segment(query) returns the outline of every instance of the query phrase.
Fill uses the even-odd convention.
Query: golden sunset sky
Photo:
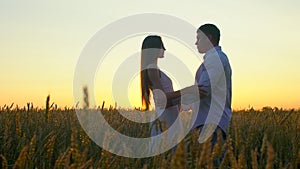
[[[158,13],[170,15],[183,19],[198,28],[201,24],[210,23],[216,24],[221,31],[221,38],[220,45],[229,58],[233,72],[232,80],[233,86],[232,108],[237,109],[243,109],[252,106],[257,109],[267,106],[289,108],[300,108],[300,49],[299,45],[300,33],[300,1],[296,0],[278,1],[280,0],[252,1],[211,1],[193,0],[189,1],[159,0],[146,1],[142,0],[118,1],[114,0],[106,1],[32,1],[0,0],[0,6],[0,93],[0,106],[13,103],[23,106],[28,102],[40,107],[44,107],[46,96],[51,94],[51,100],[61,106],[74,106],[73,99],[73,80],[76,64],[81,52],[91,37],[105,26],[124,17],[144,13]],[[98,71],[95,80],[95,95],[100,106],[104,99],[107,106],[114,103],[118,97],[127,98],[130,104],[123,104],[118,101],[118,106],[127,107],[139,106],[140,102],[138,74],[133,77],[129,84],[124,84],[128,90],[124,93],[127,97],[114,95],[115,101],[112,97],[111,80],[114,76],[113,72],[117,70],[120,60],[125,59],[132,55],[139,56],[142,41],[145,36],[141,35],[126,39],[113,48],[107,55],[108,60]],[[165,35],[161,35],[167,49],[164,59],[159,60],[160,67],[168,73],[167,65],[173,56],[192,55],[181,43]],[[189,67],[195,73],[203,55],[198,54],[199,60],[186,60]],[[179,85],[178,79],[170,73],[176,90],[194,83],[188,80],[184,85]],[[107,73],[101,74],[102,69]],[[137,64],[137,69],[141,66]]]

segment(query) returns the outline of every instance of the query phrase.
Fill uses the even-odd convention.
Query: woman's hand
[[[181,104],[186,105],[188,105],[198,101],[200,101],[199,95],[195,94],[185,94],[181,96]]]
[[[188,87],[187,87],[181,90],[181,95],[189,94],[196,95],[200,96],[201,97],[207,96],[207,92],[201,88],[203,86],[201,85],[193,85]]]

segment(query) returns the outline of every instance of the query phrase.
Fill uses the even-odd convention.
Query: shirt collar
[[[221,46],[216,46],[207,51],[205,55],[203,57],[204,61],[207,56],[208,55],[212,54],[216,52],[221,51]]]

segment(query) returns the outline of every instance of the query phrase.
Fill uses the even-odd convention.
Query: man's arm
[[[152,92],[157,92],[156,96],[158,96],[155,100],[156,106],[163,108],[167,108],[173,106],[181,104],[182,100],[181,99],[183,95],[188,94],[193,95],[198,97],[193,99],[192,99],[190,103],[196,102],[192,100],[196,100],[201,98],[199,97],[204,97],[208,94],[206,92],[200,89],[201,85],[197,86],[197,85],[190,86],[180,90],[172,92],[166,93],[164,93],[162,85],[160,82],[159,71],[158,69],[149,69],[148,71],[149,79],[151,82],[153,86],[153,88],[157,90],[158,88],[158,91],[154,91]],[[166,96],[164,97],[159,95],[163,94]],[[185,99],[186,102],[190,101]]]
[[[182,100],[183,102],[182,97],[186,96],[184,95],[188,95],[192,98],[188,99],[184,99],[185,103],[186,103],[190,104],[194,102],[199,101],[200,98],[207,96],[207,92],[202,90],[201,87],[201,85],[193,85],[177,91],[169,93],[166,93],[167,102],[166,107],[166,108],[177,105],[181,104]]]

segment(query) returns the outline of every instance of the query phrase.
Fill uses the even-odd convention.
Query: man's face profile
[[[199,53],[203,54],[201,53],[206,53],[207,49],[208,51],[209,44],[207,43],[209,43],[208,39],[205,34],[200,31],[198,31],[197,34],[196,38],[196,42],[195,45],[196,45],[199,52]]]

